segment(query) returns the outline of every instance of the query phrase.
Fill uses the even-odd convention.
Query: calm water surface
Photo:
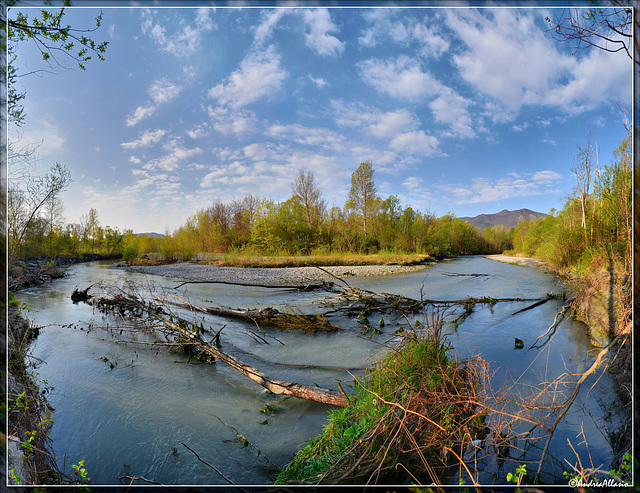
[[[122,336],[100,327],[113,322],[84,303],[73,304],[69,298],[74,288],[84,288],[94,283],[119,284],[129,281],[172,288],[178,281],[108,268],[107,261],[72,266],[68,277],[17,293],[31,308],[28,317],[43,328],[33,346],[33,355],[47,362],[38,368],[39,379],[55,389],[47,395],[55,411],[51,437],[60,467],[72,473],[71,465],[83,459],[94,484],[119,484],[121,475],[137,476],[165,484],[215,485],[228,483],[181,444],[185,443],[237,485],[270,484],[274,467],[282,467],[307,440],[321,432],[329,406],[302,400],[273,395],[226,365],[187,364],[184,355],[115,342]],[[584,325],[570,320],[559,327],[551,344],[540,350],[527,349],[552,323],[562,301],[553,301],[516,315],[511,315],[532,302],[512,302],[474,308],[473,314],[456,328],[446,324],[447,337],[459,359],[476,354],[488,361],[494,374],[492,385],[496,389],[514,379],[535,385],[542,379],[550,380],[567,371],[578,374],[593,362],[594,353]],[[337,382],[352,379],[344,370],[292,368],[286,364],[364,368],[404,320],[384,315],[386,324],[382,335],[363,337],[356,322],[345,318],[333,319],[345,329],[337,334],[299,334],[267,330],[266,343],[249,335],[256,327],[218,317],[197,315],[215,330],[226,324],[222,334],[222,348],[275,378],[338,389]],[[542,298],[548,293],[562,293],[567,289],[553,276],[533,268],[509,265],[478,256],[444,261],[413,274],[348,279],[350,284],[370,290],[440,300],[489,296],[495,298]],[[568,468],[563,459],[578,462],[567,442],[568,438],[584,462],[590,452],[594,466],[608,468],[611,457],[603,417],[605,407],[615,398],[611,377],[598,371],[576,400],[579,404],[562,422],[551,445],[552,458],[545,467],[545,482],[565,482],[561,472]],[[171,291],[197,304],[242,308],[293,308],[312,313],[325,310],[326,293],[302,293],[212,284],[193,284]],[[483,477],[486,483],[501,482],[516,466],[492,464],[492,472]],[[258,448],[263,455],[235,440],[236,430]],[[514,349],[514,336],[524,341],[525,350]],[[580,436],[582,429],[588,438],[588,452]],[[598,383],[587,396],[589,386],[599,378]],[[379,321],[379,314],[371,316],[372,325]],[[486,274],[482,276],[464,276],[454,274]],[[268,403],[273,411],[264,412]]]

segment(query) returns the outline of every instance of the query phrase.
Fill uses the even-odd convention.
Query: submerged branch
[[[160,322],[166,330],[165,337],[172,335],[181,346],[188,345],[192,350],[210,357],[215,361],[220,361],[228,365],[273,393],[281,395],[288,395],[331,405],[343,407],[348,406],[348,401],[345,395],[334,390],[274,379],[260,371],[225,352],[216,343],[220,341],[215,338],[210,342],[204,340],[198,327],[180,318],[170,314],[166,315],[162,308],[142,301],[123,292],[118,298],[106,300],[101,297],[94,302],[104,310],[109,310],[122,313],[122,305],[134,313],[127,316],[139,319],[144,313],[149,318],[144,321],[148,323],[153,321]]]

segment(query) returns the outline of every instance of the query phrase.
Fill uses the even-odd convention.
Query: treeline
[[[352,185],[345,206],[328,208],[312,172],[301,171],[291,186],[291,196],[284,203],[251,195],[226,203],[218,201],[211,206],[198,211],[170,235],[160,239],[127,234],[124,239],[124,259],[129,260],[145,253],[158,253],[166,260],[190,257],[197,253],[242,253],[272,255],[299,255],[341,253],[377,253],[383,251],[398,253],[416,253],[439,257],[465,254],[496,253],[512,247],[511,238],[515,231],[500,226],[480,231],[450,213],[440,217],[428,212],[424,213],[403,205],[395,194],[383,199],[376,194],[373,166],[368,161],[361,164],[352,176]]]
[[[562,210],[555,212],[542,219],[520,221],[514,232],[513,243],[515,251],[540,258],[557,269],[571,268],[578,272],[605,266],[627,276],[631,274],[632,250],[632,226],[633,222],[632,201],[632,168],[630,135],[626,135],[613,153],[613,158],[610,164],[600,167],[597,144],[593,144],[590,136],[585,147],[579,147],[572,170],[576,177],[577,184],[571,197],[567,199]]]

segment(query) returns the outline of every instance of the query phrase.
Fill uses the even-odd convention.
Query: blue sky
[[[313,172],[329,206],[344,206],[353,171],[365,160],[373,162],[377,190],[382,199],[394,194],[416,210],[470,216],[526,207],[541,212],[560,207],[576,183],[571,170],[578,145],[585,146],[590,131],[598,146],[601,166],[610,162],[622,135],[623,116],[617,101],[623,100],[630,118],[632,66],[625,54],[589,49],[573,52],[546,33],[545,17],[557,15],[552,8],[175,8],[104,7],[102,27],[91,36],[97,41],[109,40],[105,63],[92,60],[83,73],[70,59],[59,58],[68,68],[48,69],[31,43],[19,44],[17,67],[24,72],[45,67],[45,73],[20,78],[19,88],[26,91],[26,123],[21,129],[9,128],[9,138],[24,143],[42,141],[39,166],[43,171],[56,161],[68,165],[74,181],[62,197],[68,222],[76,222],[94,206],[102,224],[136,231],[173,231],[198,209],[251,194],[283,201],[290,197],[290,186],[300,169]],[[64,20],[75,27],[92,27],[99,8],[70,8]]]

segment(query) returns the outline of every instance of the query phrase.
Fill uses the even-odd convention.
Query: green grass
[[[363,379],[356,382],[349,407],[332,410],[329,414],[327,423],[322,433],[308,442],[282,470],[275,480],[275,484],[299,483],[312,484],[321,480],[330,482],[338,478],[345,482],[362,480],[362,475],[369,476],[380,461],[386,461],[384,468],[394,471],[393,465],[401,455],[400,448],[411,448],[416,437],[395,433],[409,428],[416,432],[419,442],[423,437],[428,443],[436,437],[438,441],[445,436],[447,441],[459,431],[460,410],[444,398],[440,403],[438,396],[447,393],[446,388],[458,378],[458,362],[447,357],[448,349],[432,336],[414,334],[405,340],[399,349],[390,351]],[[425,405],[430,419],[438,422],[445,429],[441,431],[424,419],[408,414],[401,418],[403,409],[425,409]],[[431,452],[437,453],[440,447],[434,442]],[[382,460],[383,450],[391,451]]]

